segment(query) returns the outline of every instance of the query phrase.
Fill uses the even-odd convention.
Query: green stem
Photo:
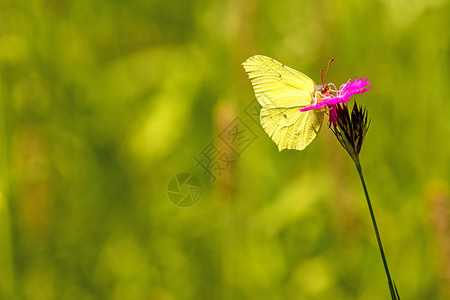
[[[392,299],[395,300],[399,300],[398,294],[396,291],[395,285],[392,280],[390,274],[386,258],[384,252],[382,244],[375,217],[372,206],[367,189],[363,175],[362,168],[359,160],[355,160],[355,164],[359,174],[363,187],[365,194],[373,225],[377,240],[381,255],[385,270]]]

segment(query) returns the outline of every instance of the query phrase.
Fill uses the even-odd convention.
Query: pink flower
[[[324,96],[321,101],[313,105],[304,107],[299,110],[303,112],[324,107],[326,104],[329,108],[330,112],[330,123],[335,123],[336,115],[335,106],[340,103],[344,102],[349,101],[351,96],[358,94],[363,93],[369,90],[372,86],[371,84],[367,86],[371,80],[365,79],[359,79],[355,78],[354,82],[348,81],[340,86],[339,90],[335,91],[336,95],[332,94]],[[333,84],[330,85],[334,86]]]

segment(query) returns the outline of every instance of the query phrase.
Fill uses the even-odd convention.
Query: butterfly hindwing
[[[262,127],[277,145],[280,151],[284,149],[291,149],[302,150],[312,142],[320,130],[324,114],[323,112],[317,112],[313,110],[304,112],[300,112],[298,107],[290,108],[267,108],[263,107],[260,116]]]

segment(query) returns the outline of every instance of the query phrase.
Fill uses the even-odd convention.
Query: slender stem
[[[355,160],[355,164],[359,174],[362,183],[366,198],[371,217],[379,248],[384,266],[385,270],[392,299],[395,300],[400,299],[396,295],[396,289],[394,288],[394,284],[391,278],[386,258],[384,252],[382,244],[375,217],[369,196],[363,175],[361,164],[358,160]]]

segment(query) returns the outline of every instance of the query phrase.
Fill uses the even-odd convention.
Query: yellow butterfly
[[[279,150],[288,149],[293,149],[302,150],[312,142],[317,135],[321,127],[324,116],[324,111],[312,110],[301,112],[300,109],[308,105],[313,105],[321,101],[321,99],[329,93],[329,86],[325,84],[317,86],[314,81],[304,74],[286,66],[271,58],[260,55],[249,57],[242,65],[248,75],[253,87],[256,97],[262,108],[260,115],[260,120],[263,128],[266,132],[278,146]]]

